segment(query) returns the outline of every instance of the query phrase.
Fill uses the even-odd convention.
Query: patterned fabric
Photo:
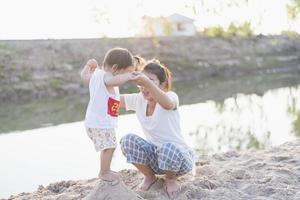
[[[117,147],[117,143],[115,133],[115,129],[109,129],[91,128],[86,128],[87,133],[90,139],[93,141],[95,149],[97,152],[106,149],[111,148],[115,148]]]
[[[122,138],[120,142],[121,144],[121,149],[126,158],[128,163],[137,164],[142,164],[151,167],[156,174],[162,174],[166,171],[174,171],[178,176],[183,175],[189,172],[193,169],[194,161],[194,156],[192,150],[183,150],[179,148],[176,144],[172,143],[164,143],[160,148],[151,143],[148,142],[142,138],[134,134],[128,134]]]

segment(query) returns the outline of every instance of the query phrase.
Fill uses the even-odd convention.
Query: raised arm
[[[119,86],[126,83],[127,82],[133,80],[137,77],[139,73],[135,72],[127,72],[129,73],[118,74],[113,76],[112,74],[108,73],[105,74],[104,81],[107,87],[112,87]]]
[[[94,59],[90,59],[85,65],[80,74],[81,80],[82,80],[84,84],[88,85],[91,77],[93,73],[98,66],[97,61]]]
[[[109,87],[112,87],[119,86],[125,83],[130,80],[130,74],[128,73],[123,74],[119,74],[114,76],[108,73],[106,73],[104,79],[105,85]]]
[[[141,73],[138,78],[137,77],[134,81],[139,85],[146,88],[152,95],[151,95],[163,108],[167,110],[171,110],[176,109],[177,103],[172,100],[166,93],[166,92],[161,89],[150,80],[147,76],[142,73]]]

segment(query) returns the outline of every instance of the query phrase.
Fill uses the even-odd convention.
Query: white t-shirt
[[[89,128],[117,128],[117,117],[119,113],[120,99],[119,91],[118,87],[115,87],[115,94],[109,93],[104,82],[104,76],[106,72],[104,70],[97,68],[93,74],[90,80],[89,84],[89,88],[90,98],[86,113],[85,120],[85,126]]]
[[[164,143],[172,142],[187,150],[188,148],[181,133],[180,121],[180,117],[178,109],[179,105],[178,95],[174,92],[170,91],[166,93],[177,105],[175,110],[167,110],[163,108],[157,103],[154,111],[151,116],[146,116],[147,100],[143,97],[142,93],[130,94],[125,94],[124,97],[126,110],[131,110],[135,111],[138,119],[141,125],[147,140],[152,143],[159,147]]]

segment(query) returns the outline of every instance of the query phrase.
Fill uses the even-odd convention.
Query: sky
[[[145,15],[154,17],[159,16],[168,16],[174,13],[182,14],[191,18],[195,19],[194,23],[200,30],[207,26],[214,26],[219,25],[227,27],[230,22],[241,23],[248,20],[252,23],[256,33],[269,34],[278,34],[283,30],[291,29],[300,32],[300,26],[299,19],[296,23],[288,20],[285,7],[288,0],[248,0],[248,4],[242,5],[238,7],[234,6],[225,10],[227,3],[232,0],[125,0],[38,0],[0,0],[0,39],[53,39],[76,38],[119,37],[131,37],[137,34],[141,28],[141,17]]]

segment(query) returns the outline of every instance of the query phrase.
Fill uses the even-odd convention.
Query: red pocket
[[[110,97],[109,96],[108,103],[108,108],[107,113],[112,116],[115,117],[117,117],[119,114],[120,101],[114,99]]]

